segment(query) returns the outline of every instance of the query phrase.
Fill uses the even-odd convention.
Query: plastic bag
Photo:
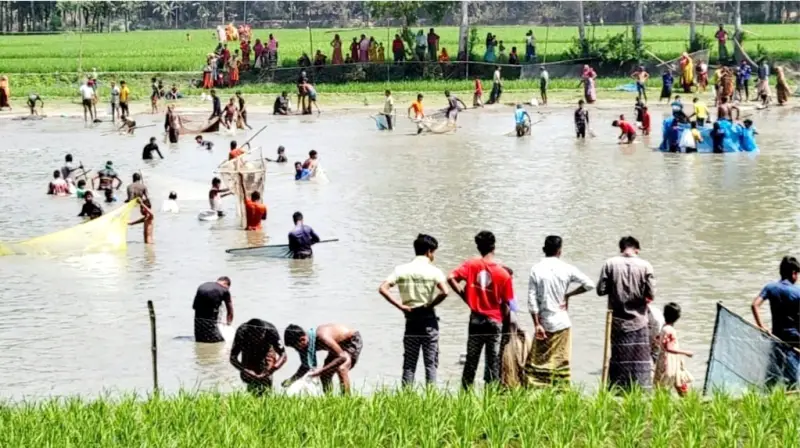
[[[321,396],[323,393],[322,386],[318,378],[314,378],[306,376],[291,384],[285,391],[287,396]]]

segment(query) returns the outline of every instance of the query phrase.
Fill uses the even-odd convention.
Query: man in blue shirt
[[[742,98],[741,94],[743,89],[745,94],[742,101],[749,101],[749,92],[750,80],[752,73],[752,69],[746,60],[742,60],[739,67],[737,79],[737,90],[739,94],[740,99]]]
[[[757,326],[768,332],[762,323],[759,307],[766,301],[769,301],[772,318],[772,334],[783,341],[795,347],[800,348],[800,287],[795,285],[800,271],[800,262],[794,257],[785,256],[782,260],[780,266],[781,281],[773,282],[766,285],[752,303],[752,311]]]
[[[313,256],[311,245],[319,243],[320,239],[311,227],[304,224],[302,213],[298,211],[293,214],[293,219],[295,227],[288,235],[289,245],[289,249],[294,259],[307,259]]]
[[[752,310],[755,322],[763,331],[768,332],[761,321],[760,308],[764,301],[769,301],[772,320],[772,335],[794,348],[800,348],[800,288],[796,284],[800,270],[800,262],[794,257],[785,256],[782,260],[780,266],[781,280],[767,284],[752,303]],[[785,382],[788,388],[796,388],[800,379],[798,372],[797,357],[783,344],[775,343],[771,354],[770,367],[766,373],[766,383],[770,385]]]
[[[517,104],[515,111],[515,128],[517,137],[521,137],[529,134],[531,129],[531,120],[530,116],[521,104]]]

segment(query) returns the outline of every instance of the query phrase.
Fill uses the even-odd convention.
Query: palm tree
[[[690,4],[690,24],[689,35],[690,49],[696,39],[696,2],[692,1]]]
[[[637,51],[640,51],[643,38],[643,7],[644,3],[643,0],[637,0],[635,8],[635,17],[634,36],[634,40]]]
[[[579,26],[578,24],[580,46],[582,50],[582,55],[585,56],[588,54],[588,46],[586,41],[585,28],[584,8],[583,1],[579,0],[578,5]]]
[[[175,8],[175,2],[159,1],[161,2],[157,2],[153,8],[153,13],[161,16],[163,21],[169,26],[171,23],[171,17]]]
[[[469,7],[469,0],[461,0],[461,20],[459,30],[459,47],[458,54],[462,54],[465,55],[465,60],[469,60],[468,49],[467,51],[469,28],[469,17],[468,13]]]
[[[737,0],[735,3],[734,22],[734,59],[737,63],[743,59],[741,45],[743,34],[741,15],[741,1]]]

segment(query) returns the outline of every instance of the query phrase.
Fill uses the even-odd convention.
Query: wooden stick
[[[601,380],[601,387],[606,388],[608,383],[608,379],[610,363],[610,340],[612,320],[612,311],[608,310],[606,315],[605,330],[605,336],[603,356],[603,366]]]
[[[151,352],[152,358],[153,380],[154,394],[159,394],[158,380],[157,357],[157,349],[156,326],[156,318],[154,310],[154,306],[152,300],[148,300],[147,303],[149,314],[151,330]]]

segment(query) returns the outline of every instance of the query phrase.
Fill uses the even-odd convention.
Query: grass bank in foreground
[[[435,447],[446,446],[639,447],[800,447],[800,401],[777,391],[770,396],[750,395],[737,399],[719,395],[707,401],[695,394],[680,400],[660,391],[653,396],[633,392],[618,399],[607,393],[590,396],[576,390],[531,392],[518,390],[502,394],[489,392],[483,394],[409,393],[378,393],[372,396],[307,398],[277,397],[258,398],[242,393],[223,395],[210,393],[180,394],[176,397],[85,401],[73,399],[0,406],[0,433],[3,446],[53,446],[152,447],[355,446],[364,447],[393,446]]]

